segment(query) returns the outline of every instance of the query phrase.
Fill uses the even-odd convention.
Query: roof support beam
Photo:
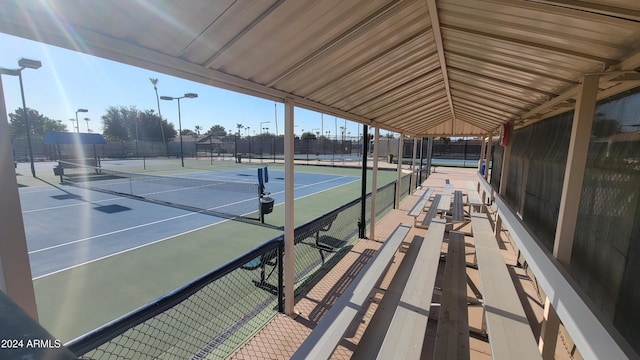
[[[529,111],[521,116],[520,119],[523,120],[531,119],[540,120],[565,111],[567,110],[559,110],[552,112],[548,110],[563,102],[576,97],[578,93],[578,87],[574,87],[545,103]],[[640,52],[637,52],[617,65],[612,67],[611,74],[618,74],[624,71],[629,72],[633,72],[640,67]],[[638,86],[632,81],[627,82],[623,82],[619,85],[615,86],[603,91],[598,95],[598,99],[605,98]],[[604,81],[613,78],[609,76],[606,76],[609,72],[600,74]]]
[[[426,0],[427,5],[432,28],[434,41],[436,45],[441,70],[447,98],[448,101],[452,119],[452,134],[453,132],[453,124],[456,120],[455,109],[454,107],[450,89],[450,84],[448,76],[447,65],[445,56],[445,52],[443,44],[443,39],[440,25],[436,0]]]
[[[375,240],[376,214],[377,188],[377,182],[379,163],[379,148],[380,128],[375,126],[374,145],[374,152],[372,168],[372,185],[370,217],[370,228],[369,239]],[[363,168],[366,169],[368,164],[363,160]],[[363,154],[363,159],[367,158],[367,153]],[[365,219],[361,219],[362,223],[366,224]],[[369,132],[367,131],[363,131],[363,136]]]
[[[38,315],[27,246],[26,236],[23,221],[13,158],[11,148],[11,141],[1,77],[0,78],[0,185],[0,196],[2,200],[0,204],[0,226],[3,230],[3,238],[0,242],[0,291],[4,292],[30,316],[38,322]]]
[[[294,175],[294,106],[292,100],[286,99],[284,105],[285,139],[284,143],[285,169],[285,203],[284,256],[284,280],[285,314],[290,316],[294,315],[294,308],[295,303],[294,293],[295,273],[294,260],[294,231],[295,227],[294,216],[294,185],[293,181]]]
[[[397,165],[397,178],[395,190],[396,192],[394,209],[400,209],[400,198],[402,183],[402,166],[403,152],[404,134],[403,132],[399,134],[398,148]]]
[[[599,75],[586,75],[580,88],[573,120],[562,192],[554,243],[553,254],[559,262],[565,269],[569,268],[571,257],[585,170],[598,90]],[[553,359],[560,320],[552,307],[560,304],[551,305],[548,297],[545,303],[545,317],[542,328],[540,342],[540,349],[545,359]]]

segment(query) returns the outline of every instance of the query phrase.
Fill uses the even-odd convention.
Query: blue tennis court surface
[[[73,186],[52,184],[46,187],[20,188],[20,195],[33,277],[38,278],[103,258],[168,239],[228,220],[228,218],[185,209]],[[204,208],[225,212],[240,212],[257,216],[258,202],[258,193],[223,191],[219,192],[193,188],[187,184],[184,189],[172,186],[129,183],[120,179],[108,180],[121,183],[116,186],[143,186],[142,193],[157,193],[193,202]],[[330,190],[360,179],[356,177],[295,172],[295,199]],[[179,175],[193,179],[232,182],[239,184],[257,184],[257,169],[238,169],[233,171],[199,172]],[[284,197],[284,172],[269,170],[269,181],[265,188],[275,199],[276,206],[282,204]],[[253,226],[238,222],[239,226]]]

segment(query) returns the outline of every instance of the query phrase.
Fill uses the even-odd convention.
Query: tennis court
[[[172,290],[242,254],[281,233],[283,224],[283,210],[280,206],[284,196],[284,172],[276,165],[269,164],[269,181],[265,188],[275,199],[276,207],[273,214],[266,215],[265,222],[241,220],[143,200],[129,196],[119,196],[106,192],[89,190],[78,186],[61,185],[53,179],[45,186],[20,188],[20,193],[33,275],[41,321],[54,334],[64,340],[69,340],[130,311]],[[319,169],[315,167],[303,167],[295,173],[296,223],[300,224],[359,196],[359,169]],[[204,171],[192,168],[176,170],[181,178],[240,183],[257,183],[257,166],[229,164],[217,171]],[[240,212],[248,217],[257,216],[257,192],[251,195],[240,193],[236,199],[224,200],[240,207]],[[180,196],[205,204],[215,202],[215,192],[194,194],[189,191]],[[380,183],[394,180],[395,172],[381,173]],[[157,188],[148,188],[149,193],[159,192]],[[168,192],[181,193],[173,188]],[[331,191],[332,196],[326,196],[326,191]]]

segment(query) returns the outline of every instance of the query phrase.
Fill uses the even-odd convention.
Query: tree
[[[313,140],[317,139],[317,135],[315,133],[311,132],[305,132],[301,135],[301,139],[304,140],[306,139]]]
[[[32,135],[43,137],[48,131],[67,131],[67,127],[63,124],[61,120],[53,120],[40,114],[37,110],[27,108],[28,123],[29,123]],[[27,128],[24,119],[24,113],[23,108],[19,108],[13,113],[9,114],[9,119],[10,133],[16,137],[26,137]]]
[[[226,131],[224,127],[220,125],[214,125],[207,131],[206,135],[220,136],[224,136],[226,135]]]
[[[143,112],[139,111],[133,106],[127,107],[118,107],[112,106],[106,109],[106,114],[102,118],[105,138],[112,140],[134,140],[165,141],[169,138],[175,137],[177,133],[173,125],[163,120],[152,110],[147,110]],[[161,122],[161,129],[156,125]]]
[[[202,126],[198,125],[195,125],[194,128],[195,133],[199,136],[202,130]]]
[[[120,140],[124,141],[132,139],[135,139],[135,132],[131,138],[129,130],[131,122],[135,125],[137,118],[137,112],[135,109],[129,108],[110,106],[106,111],[105,115],[103,115],[101,119],[103,123],[103,133],[106,138],[110,140]]]
[[[237,133],[238,136],[240,136],[240,133],[241,129],[245,126],[241,125],[243,124],[237,123],[237,125],[236,125],[238,130]]]
[[[165,120],[161,120],[154,110],[147,110],[143,112],[138,112],[139,126],[138,132],[139,132],[139,140],[158,141],[166,142],[168,138],[176,137],[177,133],[172,123],[169,123]],[[160,128],[156,125],[160,123]],[[167,138],[162,137],[167,135]]]
[[[183,136],[191,136],[195,134],[196,134],[193,130],[189,129],[182,129],[182,132],[181,132]]]

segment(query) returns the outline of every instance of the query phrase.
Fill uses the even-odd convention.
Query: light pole
[[[260,129],[259,127],[260,135],[260,152],[261,164],[262,162],[263,143],[263,137],[262,135],[264,131],[267,128],[263,128],[262,124],[267,124],[271,122],[269,121],[263,121],[265,122],[260,122]]]
[[[173,100],[177,100],[178,104],[179,127],[180,147],[181,163],[182,167],[184,167],[184,163],[183,142],[182,135],[181,120],[180,99],[187,98],[196,98],[199,96],[195,93],[185,93],[184,96],[179,97],[161,96],[160,99],[165,100],[171,101]]]
[[[23,108],[23,120],[25,124],[27,136],[31,171],[33,177],[36,177],[33,154],[31,139],[31,128],[29,123],[25,99],[22,76],[22,70],[26,68],[37,69],[41,67],[41,63],[40,61],[22,58],[18,61],[19,69],[8,69],[0,68],[0,74],[15,76],[19,76],[19,80],[21,93]]]
[[[85,113],[88,112],[88,109],[77,109],[75,113],[76,115],[77,134],[78,132],[79,134],[79,126],[78,113],[81,112]]]

